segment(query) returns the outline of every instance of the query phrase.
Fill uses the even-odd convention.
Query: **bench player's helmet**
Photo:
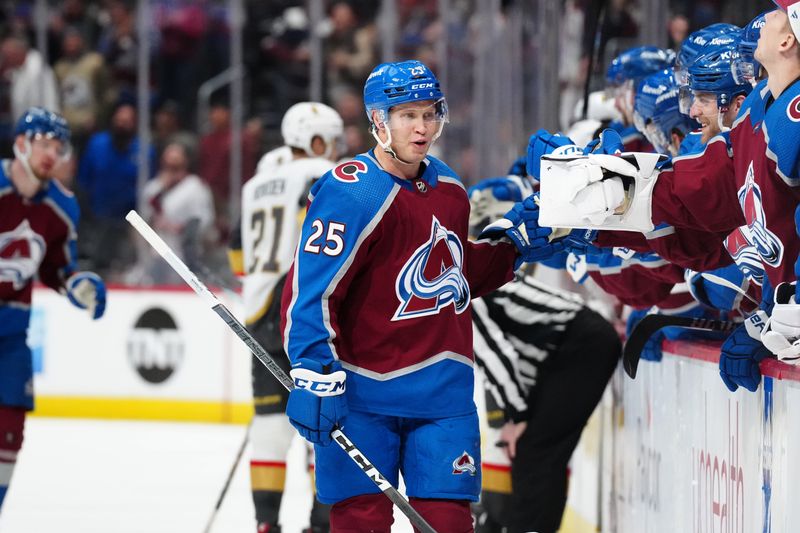
[[[761,29],[764,25],[766,12],[759,15],[742,28],[741,35],[737,48],[738,52],[738,56],[733,60],[731,68],[735,83],[748,83],[755,85],[760,78],[761,66],[759,62],[755,59],[754,55],[760,35]]]
[[[687,100],[688,95],[700,92],[716,94],[717,104],[720,110],[726,110],[736,96],[750,94],[753,85],[746,81],[739,83],[735,80],[732,71],[732,64],[737,55],[738,38],[731,41],[733,42],[707,47],[688,70],[689,74],[689,87],[691,93],[685,90],[681,91],[681,110],[688,110],[691,105],[691,100]]]
[[[702,52],[704,47],[717,36],[736,33],[740,31],[739,27],[732,24],[724,23],[715,23],[691,33],[682,43],[677,54],[674,68],[675,72],[676,80],[679,86],[688,85],[688,68]]]
[[[319,137],[325,142],[326,150],[322,157],[329,158],[333,151],[336,144],[343,137],[343,120],[337,111],[327,105],[315,102],[300,102],[290,107],[283,116],[281,127],[281,131],[284,142],[287,146],[304,150],[311,157],[317,157],[312,148],[313,137]]]
[[[696,121],[681,113],[679,109],[679,88],[672,69],[667,69],[651,75],[642,80],[637,90],[634,108],[634,123],[637,129],[641,131],[658,152],[674,156],[678,153],[677,148],[671,142],[673,133],[677,134],[682,138],[699,125]]]

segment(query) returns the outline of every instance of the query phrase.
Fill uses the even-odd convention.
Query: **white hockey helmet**
[[[612,120],[622,120],[622,114],[615,108],[614,98],[607,95],[605,91],[595,91],[589,94],[589,104],[587,110],[587,119],[601,121]],[[583,103],[583,98],[581,98],[576,105],[573,112],[573,122],[577,121],[582,119]]]
[[[304,150],[309,156],[316,157],[311,148],[312,141],[315,136],[321,137],[326,144],[326,151],[324,157],[329,157],[337,140],[343,136],[343,121],[339,113],[332,108],[324,104],[316,102],[300,102],[289,108],[284,115],[281,125],[281,131],[284,143],[288,146]]]

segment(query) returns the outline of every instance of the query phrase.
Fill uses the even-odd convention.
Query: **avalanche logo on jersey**
[[[333,176],[338,180],[347,183],[353,183],[359,181],[358,174],[365,173],[368,171],[367,166],[364,162],[357,160],[352,160],[339,165],[333,169]]]
[[[456,234],[447,230],[434,216],[432,219],[430,239],[416,250],[401,270],[396,281],[396,293],[401,303],[393,316],[392,321],[407,319],[436,314],[443,308],[452,304],[458,314],[466,310],[470,301],[470,290],[462,271],[463,265],[463,246]]]
[[[43,238],[32,230],[27,220],[23,220],[15,229],[7,232],[0,233],[0,282],[10,282],[15,290],[21,290],[35,276],[44,257],[46,250],[46,245]]]
[[[734,231],[725,239],[724,244],[740,270],[757,285],[761,286],[765,275],[763,264],[756,248],[750,244],[749,229],[747,226],[742,226]]]
[[[470,476],[475,476],[477,472],[474,459],[465,451],[452,462],[453,470],[452,474],[459,475],[467,472]]]
[[[764,262],[772,267],[776,267],[781,263],[784,250],[783,244],[774,233],[768,229],[763,206],[761,189],[754,180],[754,169],[751,161],[744,184],[738,191],[738,198],[746,221],[749,234],[745,236],[750,244],[754,246]]]

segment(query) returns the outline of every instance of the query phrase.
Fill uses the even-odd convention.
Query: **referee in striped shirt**
[[[518,276],[516,280],[473,302],[473,333],[476,362],[484,373],[487,392],[487,418],[493,434],[483,458],[484,487],[477,513],[476,533],[500,532],[504,528],[509,533],[526,532],[555,533],[560,525],[567,498],[567,465],[587,421],[600,399],[621,354],[621,343],[613,327],[601,316],[587,307],[580,296],[548,286],[528,276]],[[510,176],[485,181],[470,189],[472,227],[478,229],[501,217],[518,201],[533,191],[528,178]]]

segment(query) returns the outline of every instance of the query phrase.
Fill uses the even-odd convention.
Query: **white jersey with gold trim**
[[[289,269],[299,237],[309,190],[313,182],[334,167],[334,163],[324,158],[301,158],[282,162],[275,160],[273,165],[260,165],[257,174],[243,186],[242,193],[241,244],[244,276],[243,291],[246,315],[246,323],[250,324],[259,319],[270,305],[276,284]]]

